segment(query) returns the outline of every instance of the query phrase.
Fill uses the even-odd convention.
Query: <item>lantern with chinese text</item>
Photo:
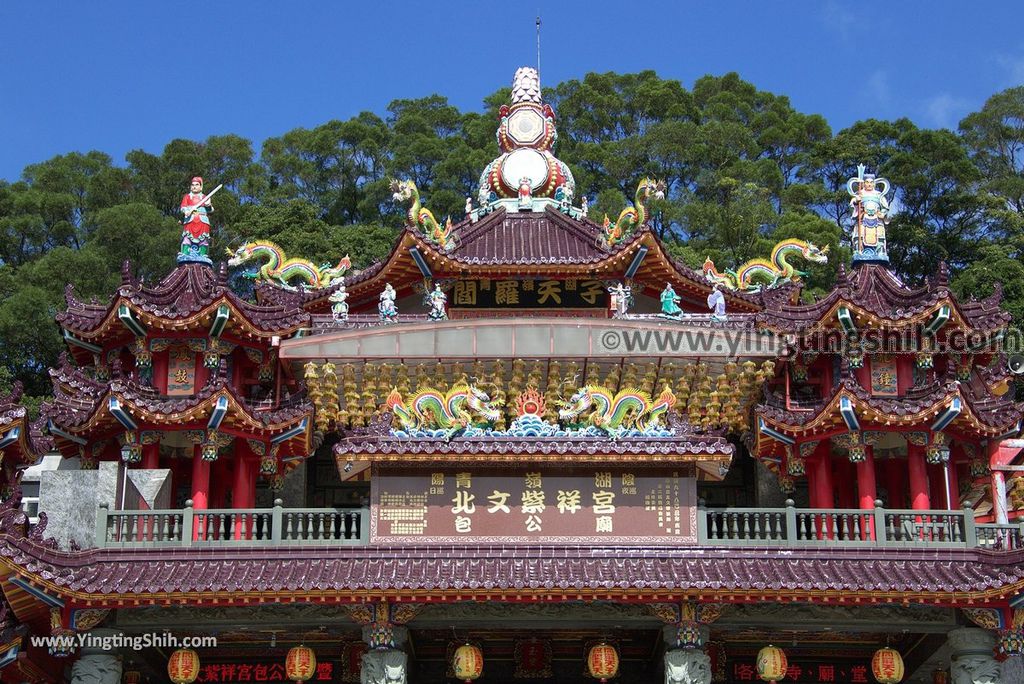
[[[617,650],[612,646],[603,642],[592,647],[589,652],[587,662],[589,672],[592,677],[603,683],[615,677],[618,673],[619,661],[619,656]]]
[[[765,681],[774,683],[784,678],[788,668],[788,664],[786,656],[783,650],[772,645],[768,645],[759,651],[756,661],[756,667],[759,678]]]
[[[872,672],[876,680],[881,684],[898,684],[904,678],[904,664],[901,656],[896,650],[886,647],[876,651],[871,660],[871,666]]]
[[[456,678],[465,682],[468,684],[482,675],[483,663],[483,657],[480,648],[468,643],[459,647],[455,652],[453,658],[453,668]]]
[[[317,663],[315,655],[312,649],[303,645],[299,645],[290,649],[286,656],[285,666],[287,678],[300,683],[312,678],[316,671]]]
[[[179,649],[170,656],[167,667],[168,676],[174,684],[191,684],[196,680],[200,670],[200,661],[198,655],[194,650],[188,649]]]

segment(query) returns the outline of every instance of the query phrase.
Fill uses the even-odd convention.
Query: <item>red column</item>
[[[142,454],[141,469],[155,469],[159,468],[159,443],[153,444],[144,444],[142,447]]]
[[[210,463],[202,459],[201,451],[202,447],[197,444],[194,448],[192,470],[192,493],[193,509],[203,511],[208,510],[210,483]],[[193,540],[205,538],[205,534],[200,535],[200,529],[207,518],[205,514],[201,518],[197,515],[194,521]]]
[[[834,492],[832,480],[831,453],[830,441],[826,439],[818,446],[811,458],[808,459],[809,469],[811,508],[831,508],[835,507],[834,498]]]
[[[872,446],[866,446],[867,457],[864,462],[856,464],[857,487],[859,508],[863,510],[873,510],[877,494],[875,464]]]
[[[257,462],[248,452],[247,448],[239,448],[236,453],[233,463],[234,472],[233,495],[233,509],[250,509],[255,507],[255,479]],[[252,533],[252,521],[251,514],[239,517],[240,524],[235,525],[234,534],[235,539],[250,538]]]
[[[929,486],[924,453],[925,447],[908,443],[907,467],[910,489],[911,509],[916,510],[929,510],[932,506],[929,495]]]
[[[1000,441],[995,439],[989,439],[986,448],[986,453],[991,469],[991,493],[994,517],[997,524],[1008,524],[1008,507],[1006,490],[1005,473],[996,467],[1003,465],[1000,458]]]
[[[812,466],[814,477],[811,485],[813,489],[812,508],[833,509],[835,505],[832,471],[831,445],[829,440],[824,440],[818,449],[819,452],[812,462]],[[819,538],[832,537],[832,530],[828,528],[828,517],[824,515],[819,517],[817,526]]]
[[[875,464],[872,446],[865,446],[866,458],[864,462],[856,464],[856,470],[859,508],[863,510],[873,510],[877,496]],[[862,517],[862,528],[869,539],[875,539],[874,520],[873,514]]]

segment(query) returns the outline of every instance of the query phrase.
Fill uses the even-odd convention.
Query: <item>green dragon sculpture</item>
[[[461,383],[455,385],[445,393],[431,388],[418,391],[406,402],[397,388],[393,388],[386,401],[386,405],[394,414],[402,428],[411,433],[444,430],[446,439],[472,425],[482,427],[496,422],[501,416],[501,412],[494,407],[489,395],[475,386]]]
[[[800,257],[813,263],[827,263],[829,247],[819,248],[813,244],[796,239],[787,239],[776,244],[772,251],[770,260],[755,258],[745,263],[735,270],[718,271],[713,261],[708,257],[703,265],[703,272],[709,281],[717,283],[730,290],[755,292],[764,287],[773,288],[788,280],[796,282],[807,274],[797,269],[788,262],[788,257]],[[763,281],[755,284],[755,280]]]
[[[351,261],[347,255],[333,267],[328,264],[318,267],[308,260],[297,258],[286,258],[283,249],[274,243],[266,240],[257,240],[243,245],[233,252],[229,249],[225,251],[229,257],[228,266],[236,267],[254,260],[266,259],[250,277],[274,283],[287,289],[295,289],[294,281],[298,281],[311,289],[327,287],[336,279],[342,277],[351,266]]]
[[[663,199],[665,195],[666,183],[648,178],[644,178],[639,184],[635,196],[633,206],[624,208],[613,225],[606,214],[603,225],[604,232],[603,239],[608,246],[613,246],[627,237],[644,224],[647,219],[647,203],[652,196],[658,199]]]
[[[649,394],[641,390],[626,388],[613,395],[612,391],[600,386],[588,385],[581,388],[571,396],[559,411],[559,417],[564,423],[573,424],[582,422],[586,425],[595,427],[611,435],[626,429],[634,429],[641,432],[660,426],[662,417],[676,404],[676,398],[670,388],[665,387],[656,400],[652,400]],[[580,419],[587,410],[592,410],[590,414]]]
[[[390,186],[393,193],[393,199],[400,203],[410,203],[407,212],[407,222],[409,226],[419,228],[427,239],[445,251],[449,251],[454,248],[455,244],[452,234],[452,226],[451,217],[447,218],[444,227],[439,223],[430,210],[422,206],[418,189],[414,181],[410,180],[392,180]]]

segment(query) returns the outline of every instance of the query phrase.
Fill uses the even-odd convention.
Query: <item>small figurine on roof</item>
[[[526,177],[521,177],[518,190],[519,208],[522,209],[532,209],[532,184],[530,178]]]
[[[661,294],[660,298],[662,309],[662,314],[666,316],[678,317],[683,313],[678,304],[682,299],[674,292],[674,290],[669,282]]]
[[[588,200],[586,195],[584,195],[581,200],[581,213],[582,217],[586,218],[588,216],[589,208]]]
[[[349,294],[346,289],[344,283],[340,283],[337,290],[332,293],[329,298],[333,318],[337,321],[348,321],[349,307],[347,300]]]
[[[723,321],[727,319],[726,312],[726,304],[724,294],[720,291],[718,283],[714,283],[712,291],[708,296],[707,301],[708,306],[712,311],[712,321]]]
[[[447,301],[447,297],[441,288],[441,284],[435,284],[434,289],[427,296],[427,302],[429,306],[428,316],[430,320],[448,320],[446,309]]]
[[[473,210],[472,199],[471,197],[467,196],[465,206],[465,212],[467,216],[471,214]]]
[[[613,316],[617,318],[625,318],[628,312],[628,308],[632,302],[632,294],[631,287],[625,286],[620,282],[608,289],[611,300],[611,307],[613,311]]]
[[[395,300],[396,298],[396,292],[390,283],[387,283],[384,290],[380,295],[378,309],[381,322],[396,322],[398,319],[398,312]]]
[[[192,178],[189,193],[185,194],[181,200],[180,209],[183,214],[183,226],[181,244],[177,262],[196,262],[208,264],[213,264],[208,255],[210,243],[210,234],[211,226],[208,214],[212,212],[213,208],[210,198],[224,186],[219,185],[211,192],[204,195],[203,190],[203,177],[197,176]]]

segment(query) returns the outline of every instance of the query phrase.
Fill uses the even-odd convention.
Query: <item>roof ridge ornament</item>
[[[571,205],[576,191],[575,181],[569,168],[551,152],[557,138],[554,112],[550,105],[543,102],[538,70],[532,67],[521,67],[515,73],[509,103],[499,108],[500,123],[495,135],[502,153],[485,168],[480,178],[478,190],[478,208],[470,214],[470,219],[475,220],[503,205],[509,213],[542,211],[549,204],[578,219],[582,217],[582,212]],[[524,179],[529,192],[523,192]]]

